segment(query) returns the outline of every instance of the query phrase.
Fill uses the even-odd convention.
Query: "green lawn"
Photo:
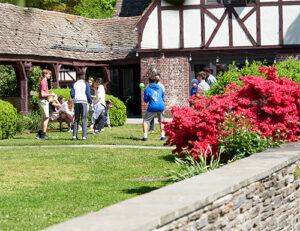
[[[75,141],[71,141],[72,133],[65,130],[62,132],[56,131],[49,131],[47,134],[53,139],[49,140],[35,140],[36,133],[27,134],[25,135],[17,136],[13,139],[7,140],[0,140],[0,146],[21,146],[32,145],[36,146],[41,145],[52,145],[59,144],[63,145],[70,144],[88,144],[123,145],[134,145],[163,146],[164,141],[160,141],[160,133],[158,124],[155,126],[156,132],[148,135],[148,141],[146,142],[141,141],[143,134],[141,125],[126,125],[119,127],[112,127],[112,129],[109,129],[106,127],[104,132],[98,135],[93,135],[91,131],[88,134],[88,140],[86,141],[79,140]],[[82,137],[81,131],[78,135],[78,138],[81,139]]]
[[[0,230],[7,231],[18,230],[39,230],[49,226],[102,208],[121,201],[162,187],[169,183],[159,177],[166,177],[166,170],[177,168],[170,150],[126,149],[80,148],[30,148],[16,149],[11,148],[7,149],[0,149]],[[134,126],[126,125],[124,131],[114,129],[96,137],[89,134],[89,140],[85,142],[79,141],[75,143],[122,144],[130,144],[135,145],[142,144],[138,139],[142,133],[139,129],[139,134],[134,133]],[[54,132],[49,134],[55,139],[48,141],[37,141],[33,139],[34,135],[25,135],[9,141],[1,141],[1,145],[22,145],[61,144],[74,143],[73,141],[69,141],[71,134]],[[147,145],[162,145],[157,139],[160,134],[154,134]],[[155,178],[151,180],[144,180],[150,177]]]

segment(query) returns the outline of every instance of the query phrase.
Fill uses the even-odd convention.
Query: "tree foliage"
[[[108,18],[113,16],[113,13],[116,2],[116,0],[0,0],[0,3],[8,3],[17,5],[22,6],[38,8],[46,10],[50,10],[55,11],[67,13],[79,15],[84,17],[93,18]]]

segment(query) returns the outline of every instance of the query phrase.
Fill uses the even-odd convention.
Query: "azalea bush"
[[[227,114],[231,114],[245,117],[253,126],[252,131],[258,132],[262,137],[269,138],[275,138],[279,141],[291,142],[299,140],[300,132],[300,84],[286,78],[278,78],[276,73],[277,67],[259,67],[260,73],[266,76],[266,80],[263,76],[254,76],[238,77],[242,82],[240,87],[233,82],[225,88],[225,94],[215,96],[207,97],[200,95],[193,96],[189,101],[193,107],[172,107],[173,120],[170,122],[165,122],[166,135],[169,137],[166,143],[177,147],[172,152],[177,153],[183,157],[188,153],[196,159],[199,159],[199,154],[205,152],[210,144],[212,152],[207,154],[211,156],[218,152],[221,137],[224,131],[221,126],[224,122]]]
[[[231,84],[233,80],[237,85],[241,86],[243,82],[239,77],[242,76],[249,76],[247,75],[257,76],[261,75],[265,77],[264,73],[260,73],[258,66],[265,66],[266,62],[256,61],[251,62],[253,63],[246,63],[244,67],[238,68],[234,62],[228,66],[228,70],[225,72],[220,72],[217,77],[218,82],[212,86],[210,90],[205,94],[208,96],[223,94],[225,93],[225,87]],[[286,61],[278,62],[275,66],[278,68],[277,73],[278,77],[286,77],[287,79],[291,79],[296,82],[300,84],[300,60],[295,60],[291,58]]]

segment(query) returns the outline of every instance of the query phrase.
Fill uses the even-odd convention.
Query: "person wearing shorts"
[[[163,113],[165,108],[164,105],[164,101],[165,97],[164,92],[161,87],[157,84],[158,80],[154,74],[153,76],[149,77],[149,86],[145,89],[144,94],[144,102],[149,104],[148,105],[147,110],[144,116],[143,121],[143,141],[147,141],[147,127],[148,125],[154,117],[156,115],[158,116],[158,120],[160,123],[161,136],[161,140],[165,140],[165,136],[164,127],[163,123],[164,119]]]
[[[36,136],[36,139],[51,139],[46,134],[47,129],[49,120],[49,105],[48,98],[55,95],[55,93],[51,92],[49,94],[48,87],[48,82],[46,81],[50,80],[51,76],[51,71],[47,69],[42,70],[43,78],[40,83],[39,88],[39,106],[41,110],[43,117],[42,121],[41,122],[41,128]]]

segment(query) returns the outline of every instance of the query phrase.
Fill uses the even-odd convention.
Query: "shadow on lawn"
[[[121,190],[125,193],[131,194],[135,194],[139,195],[150,192],[154,190],[158,189],[158,187],[152,187],[146,186],[142,186],[142,187],[131,189],[129,189]]]
[[[114,138],[118,139],[129,140],[141,141],[141,138],[135,137],[134,136],[126,137],[115,136]]]
[[[174,163],[175,161],[175,156],[173,153],[172,155],[168,155],[159,157],[159,158],[169,162]]]

